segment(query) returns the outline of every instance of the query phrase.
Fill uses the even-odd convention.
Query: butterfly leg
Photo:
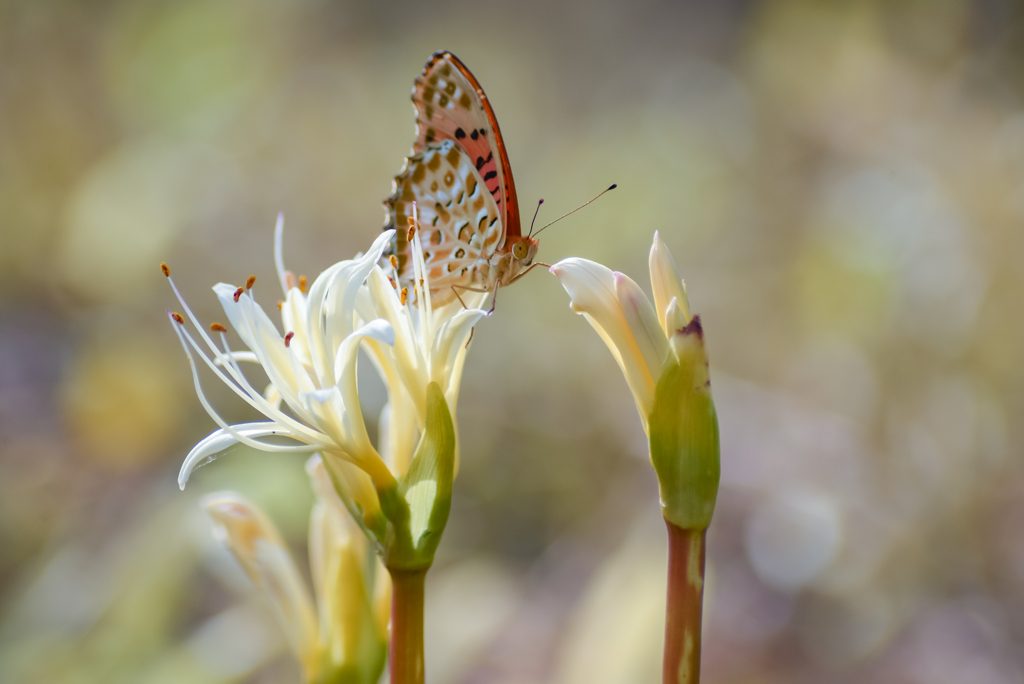
[[[534,267],[542,266],[550,268],[550,265],[542,262],[536,262],[530,266],[525,270],[519,274],[509,281],[509,285],[517,281],[531,271]]]
[[[464,309],[468,309],[469,308],[462,299],[454,285],[453,287],[452,285],[452,290],[455,295],[462,305],[463,305]]]
[[[496,283],[494,288],[492,300],[492,305],[490,309],[487,313],[487,317],[493,314],[495,310],[496,306],[496,300],[497,294],[500,284],[501,283]]]
[[[463,306],[464,310],[469,308],[462,299],[457,290],[453,285],[452,290],[455,295]],[[473,337],[475,330],[475,325],[471,329],[470,335],[464,347],[468,349],[468,347]]]

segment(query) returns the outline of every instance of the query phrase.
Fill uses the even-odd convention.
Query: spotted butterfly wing
[[[532,260],[537,241],[522,237],[514,181],[498,124],[485,93],[468,69],[450,52],[436,52],[415,81],[412,97],[417,119],[417,133],[411,154],[394,184],[394,193],[384,202],[388,213],[385,229],[398,228],[393,253],[397,256],[399,280],[411,280],[410,246],[406,229],[414,200],[417,205],[424,256],[434,300],[439,306],[454,299],[457,288],[489,290],[508,283]],[[513,256],[512,248],[516,242],[526,242]]]
[[[437,52],[428,62],[422,74],[414,81],[413,100],[417,117],[417,137],[413,147],[414,153],[422,150],[426,145],[446,139],[454,140],[469,157],[482,177],[502,216],[506,235],[520,236],[520,223],[515,186],[507,154],[498,123],[485,93],[473,74],[450,52]]]

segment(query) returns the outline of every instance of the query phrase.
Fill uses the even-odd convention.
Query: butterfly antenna
[[[544,203],[544,199],[540,199],[536,208],[534,217],[532,219],[529,233],[527,237],[532,237],[534,225],[539,211],[540,206]]]
[[[569,212],[566,213],[537,230],[536,234],[538,234],[548,227],[585,207],[595,201],[607,192],[616,188],[618,184],[613,184],[589,201],[583,204]],[[531,229],[531,236],[533,234]]]

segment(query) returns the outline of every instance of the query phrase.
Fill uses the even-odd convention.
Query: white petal
[[[274,251],[275,267],[283,293],[287,294],[288,290],[287,281],[287,273],[284,266],[283,255],[283,237],[284,219],[283,212],[279,212],[275,226],[274,237]]]
[[[601,264],[584,259],[570,258],[559,262],[549,269],[559,278],[571,299],[573,310],[584,315],[599,334],[612,352],[621,369],[639,407],[646,426],[646,415],[653,408],[655,380],[634,337],[618,299],[613,272]]]
[[[350,265],[336,274],[324,300],[322,313],[326,322],[325,327],[326,342],[329,349],[336,349],[346,337],[352,333],[355,323],[355,305],[358,292],[369,274],[377,264],[393,233],[389,230],[379,236],[365,255],[352,261]]]
[[[356,363],[359,346],[364,337],[387,343],[394,343],[394,332],[390,324],[380,318],[365,325],[345,339],[338,351],[335,362],[336,390],[340,391],[341,402],[345,409],[342,418],[341,429],[345,439],[342,443],[348,454],[360,467],[364,467],[377,480],[374,473],[386,470],[386,466],[372,447],[363,417],[360,402],[356,372]]]
[[[276,422],[234,424],[230,429],[219,429],[196,444],[186,457],[178,476],[179,487],[183,490],[193,470],[213,460],[223,451],[241,441],[238,435],[251,439],[270,436],[277,436],[295,439],[297,438]],[[318,450],[317,445],[299,445],[293,446],[275,445],[274,451],[309,453]]]
[[[445,379],[451,376],[455,369],[456,363],[460,350],[464,347],[473,327],[487,313],[479,309],[467,309],[461,311],[441,326],[434,338],[432,348],[430,352],[431,370],[431,380],[439,383],[443,390],[447,390]]]
[[[649,257],[649,264],[655,308],[663,330],[667,336],[672,333],[666,317],[669,304],[674,297],[677,301],[681,312],[688,323],[691,317],[685,285],[679,277],[672,255],[661,239],[659,233],[655,232],[652,246]]]
[[[624,316],[643,357],[647,367],[655,381],[660,377],[662,368],[669,351],[668,340],[659,323],[658,315],[645,294],[633,280],[616,271],[613,275],[615,281],[616,293]]]
[[[668,306],[665,318],[670,341],[674,334],[687,325],[691,319],[679,304],[677,299],[674,296]]]
[[[322,405],[330,401],[332,397],[337,396],[340,398],[337,388],[332,386],[324,389],[313,390],[305,392],[300,395],[307,404],[312,400],[318,404]]]
[[[395,331],[389,322],[383,319],[375,319],[362,326],[350,335],[341,346],[335,359],[334,374],[336,383],[342,382],[344,367],[348,360],[347,356],[356,352],[352,347],[356,347],[363,338],[371,338],[390,346],[395,344]]]
[[[251,349],[254,345],[251,339],[250,330],[243,317],[242,313],[234,300],[234,295],[238,288],[230,284],[221,282],[217,284],[212,288],[219,300],[231,326],[241,338],[244,344]]]
[[[379,316],[390,322],[395,331],[395,345],[390,349],[391,365],[401,383],[406,387],[416,404],[418,413],[425,417],[425,388],[429,381],[429,370],[427,364],[427,350],[420,347],[419,342],[420,337],[415,329],[409,307],[401,305],[399,297],[381,269],[377,268],[370,275],[368,280],[369,290]],[[387,381],[391,386],[392,380],[388,377]]]
[[[310,350],[310,356],[316,374],[321,385],[329,385],[330,369],[330,351],[326,348],[322,317],[322,305],[335,274],[351,262],[346,261],[335,264],[327,269],[316,278],[310,288],[307,298],[307,316],[306,333]]]

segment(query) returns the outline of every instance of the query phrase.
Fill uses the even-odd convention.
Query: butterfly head
[[[535,257],[539,244],[538,239],[527,236],[522,236],[514,240],[511,246],[511,253],[518,263],[520,267],[525,267],[530,265]]]

